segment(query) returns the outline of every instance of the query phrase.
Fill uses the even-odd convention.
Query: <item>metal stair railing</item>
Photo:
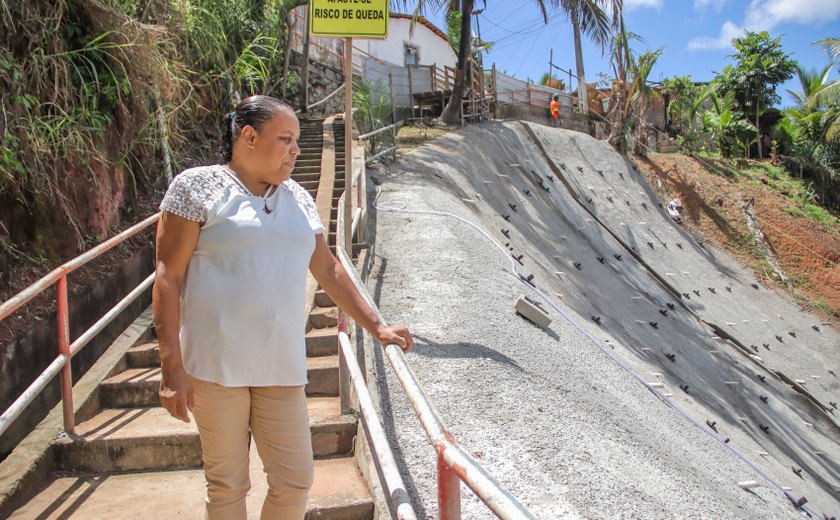
[[[59,354],[25,391],[12,404],[0,417],[0,435],[6,432],[17,417],[23,412],[57,375],[61,372],[61,397],[63,405],[64,430],[68,433],[75,433],[75,422],[73,406],[71,359],[154,282],[156,272],[153,272],[74,341],[70,343],[69,322],[69,309],[67,287],[67,275],[81,267],[137,234],[157,223],[161,213],[157,213],[57,268],[27,288],[0,305],[0,322],[37,296],[52,286],[56,285],[56,296],[58,343]]]

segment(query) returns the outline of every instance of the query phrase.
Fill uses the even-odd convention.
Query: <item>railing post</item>
[[[416,117],[416,114],[414,108],[413,88],[412,65],[408,64],[410,65],[406,65],[407,72],[408,76],[409,88],[409,100],[412,111],[412,118]],[[420,118],[422,122],[422,106],[421,109]]]
[[[437,458],[438,486],[438,512],[440,520],[461,520],[460,487],[460,480],[453,470],[445,461],[442,452],[439,452]]]
[[[392,125],[395,125],[397,120],[396,118],[397,116],[396,111],[397,107],[396,102],[394,95],[393,80],[393,74],[389,72],[389,88],[391,100],[392,110]],[[395,126],[392,129],[392,138],[394,149],[392,160],[396,162],[396,146],[397,130]],[[367,209],[365,206],[365,212]]]
[[[65,356],[66,360],[61,372],[61,391],[63,407],[64,427],[65,431],[71,434],[75,433],[74,415],[73,407],[71,356],[70,347],[67,284],[67,277],[65,273],[56,283],[57,299],[57,314],[58,346],[59,354]]]

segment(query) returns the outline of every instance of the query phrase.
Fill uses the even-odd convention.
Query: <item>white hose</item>
[[[613,353],[610,349],[603,345],[541,290],[527,282],[525,278],[517,269],[513,259],[506,249],[489,234],[477,225],[457,215],[447,212],[428,210],[409,210],[404,202],[397,202],[390,205],[385,205],[378,202],[381,192],[381,186],[377,186],[377,193],[372,203],[372,207],[379,211],[387,213],[401,213],[419,215],[428,215],[453,218],[475,229],[491,242],[510,262],[511,272],[509,274],[534,293],[588,339],[594,345],[610,359],[648,389],[661,401],[674,410],[703,432],[711,437],[759,474],[766,482],[783,493],[788,500],[795,504],[797,500],[777,482],[732,446],[721,436],[711,431],[693,418],[679,406],[665,396]],[[817,518],[818,514],[803,505],[798,507],[812,517]]]

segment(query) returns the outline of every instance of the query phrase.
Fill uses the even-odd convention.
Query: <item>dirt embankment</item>
[[[652,154],[648,157],[636,159],[643,173],[664,204],[674,197],[680,197],[684,206],[684,227],[701,240],[708,238],[717,243],[755,272],[764,283],[784,287],[756,246],[752,231],[748,228],[744,208],[749,205],[784,273],[792,282],[795,298],[807,309],[818,309],[836,316],[840,315],[840,229],[836,221],[825,224],[800,214],[796,183],[763,173],[761,163],[742,161],[737,169],[713,159],[666,154]]]

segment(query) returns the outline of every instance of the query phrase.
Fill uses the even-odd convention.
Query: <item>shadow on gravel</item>
[[[446,358],[451,359],[476,359],[485,358],[511,367],[520,372],[526,372],[514,360],[488,347],[479,344],[466,342],[452,343],[438,343],[417,334],[413,334],[415,341],[415,345],[412,353],[424,357],[442,359]]]

